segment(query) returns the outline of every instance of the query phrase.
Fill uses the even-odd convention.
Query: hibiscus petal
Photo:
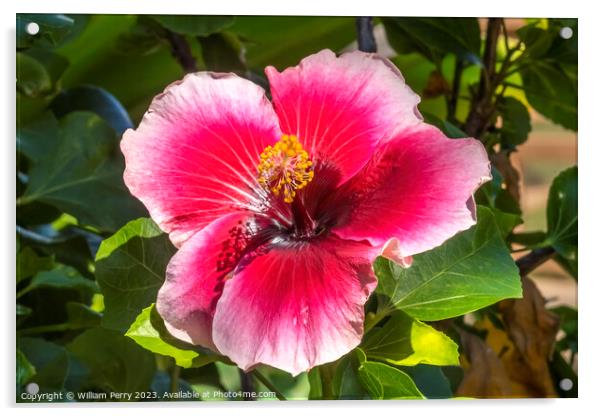
[[[398,257],[407,257],[436,247],[457,233],[470,227],[476,222],[473,194],[480,185],[491,178],[489,161],[483,145],[475,139],[449,139],[435,127],[425,124],[404,131],[382,147],[364,170],[342,187],[324,209],[338,209],[340,222],[332,230],[342,238],[360,240],[366,239],[375,245],[383,245],[391,238],[395,238],[394,247]]]
[[[392,63],[375,55],[357,51],[343,54],[339,58],[329,49],[302,59],[298,66],[286,69],[281,74],[273,67],[267,67],[265,71],[269,80],[272,98],[284,134],[295,134],[317,164],[334,165],[340,172],[339,184],[354,175],[370,158],[379,141],[392,136],[400,126],[408,126],[419,122],[422,118],[416,108],[420,98],[406,85],[402,76]]]
[[[262,150],[279,139],[280,135],[277,118],[261,87],[232,74],[201,73],[187,75],[183,80],[172,84],[161,94],[154,99],[138,128],[124,132],[121,147],[126,159],[125,181],[131,192],[144,203],[152,217],[177,245],[220,216],[239,210],[256,210],[264,203],[265,193],[256,182],[257,167]]]
[[[178,338],[191,343],[215,349],[211,335],[211,327],[216,303],[222,291],[225,277],[231,272],[244,252],[255,227],[255,220],[242,213],[236,213],[227,215],[215,221],[189,239],[171,259],[166,272],[166,279],[158,294],[157,303],[157,310],[164,320],[169,331]]]
[[[287,246],[275,246],[266,252],[259,255],[235,272],[234,277],[226,282],[222,295],[218,302],[213,323],[213,339],[220,352],[226,355],[240,367],[247,370],[260,363],[267,364],[295,375],[320,364],[336,360],[359,344],[363,333],[364,305],[377,283],[370,264],[378,252],[366,243],[339,240],[335,235],[319,240]]]

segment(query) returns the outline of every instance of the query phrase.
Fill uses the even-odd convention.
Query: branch
[[[172,56],[177,59],[177,60],[186,73],[198,71],[197,70],[196,60],[192,54],[190,47],[185,37],[179,34],[166,30],[164,35],[170,45]]]
[[[376,43],[373,32],[372,17],[356,17],[356,28],[357,32],[358,48],[360,51],[374,53],[377,51]]]
[[[478,91],[476,95],[468,117],[464,129],[469,136],[476,137],[480,137],[486,130],[490,122],[491,117],[495,109],[491,102],[493,94],[495,91],[495,78],[496,50],[498,38],[502,27],[503,19],[499,18],[490,18],[488,22],[486,40],[483,56],[483,66]]]
[[[450,121],[454,122],[456,119],[455,115],[458,101],[461,83],[462,74],[464,67],[464,63],[462,59],[458,56],[456,56],[456,60],[452,85],[451,95],[449,97],[447,104],[447,117]]]
[[[536,249],[535,249],[528,254],[519,258],[515,262],[519,269],[520,275],[524,277],[546,261],[553,257],[556,253],[555,249],[551,247],[545,247]]]

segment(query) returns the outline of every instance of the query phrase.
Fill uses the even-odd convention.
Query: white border
[[[579,17],[579,148],[580,284],[579,299],[581,335],[579,399],[551,400],[505,400],[405,402],[298,402],[286,404],[286,411],[281,403],[198,403],[168,403],[143,405],[145,413],[163,415],[167,406],[177,413],[206,414],[229,414],[243,411],[250,414],[300,414],[340,411],[351,414],[365,414],[374,410],[382,412],[459,415],[506,415],[513,412],[528,410],[546,415],[589,414],[600,405],[596,402],[602,369],[600,365],[601,343],[598,305],[602,296],[599,239],[602,234],[600,223],[602,140],[599,123],[602,119],[601,88],[600,32],[602,23],[593,2],[528,2],[523,0],[477,1],[438,1],[350,0],[345,2],[268,0],[219,0],[205,1],[183,0],[60,0],[44,1],[20,0],[18,4],[2,3],[3,40],[2,83],[4,90],[0,113],[5,134],[2,140],[2,167],[4,200],[0,217],[3,232],[0,250],[0,264],[4,265],[2,310],[6,332],[1,345],[3,376],[1,380],[2,406],[10,407],[14,399],[14,288],[12,283],[15,269],[14,236],[15,213],[14,198],[15,193],[14,164],[15,147],[14,32],[16,12],[96,13],[137,14],[263,14],[457,16],[549,17]],[[38,407],[24,406],[9,408],[9,413],[20,411],[37,411],[48,415],[69,413],[106,414],[115,410],[115,405],[82,405]],[[142,407],[129,405],[126,410]]]

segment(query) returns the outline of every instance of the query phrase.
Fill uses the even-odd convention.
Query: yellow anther
[[[312,163],[307,152],[303,149],[302,145],[294,135],[283,135],[279,141],[272,146],[267,146],[260,155],[260,162],[258,166],[258,182],[264,187],[278,197],[282,193],[283,199],[286,203],[292,203],[298,191],[302,189],[308,185],[314,177],[314,173],[311,169]]]

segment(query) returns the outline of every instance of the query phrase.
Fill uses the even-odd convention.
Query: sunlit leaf
[[[384,326],[373,328],[365,337],[361,347],[369,360],[382,360],[397,365],[411,366],[419,364],[446,365],[459,365],[458,346],[444,334],[425,324],[409,316],[401,311],[397,311],[389,319]]]
[[[195,367],[199,367],[217,360],[219,356],[215,354],[205,351],[176,339],[168,332],[161,318],[155,308],[154,304],[142,310],[140,314],[132,324],[125,335],[132,339],[139,345],[148,350],[165,356],[172,357],[177,365],[186,368]]]
[[[389,297],[392,305],[418,319],[425,320],[440,320],[468,313],[506,298],[519,298],[521,294],[521,285],[518,270],[504,243],[492,212],[484,207],[479,207],[477,215],[479,223],[468,230],[456,235],[440,246],[427,252],[416,255],[410,268],[403,268],[386,259],[381,257],[376,260],[374,268],[379,280],[378,292]]]

